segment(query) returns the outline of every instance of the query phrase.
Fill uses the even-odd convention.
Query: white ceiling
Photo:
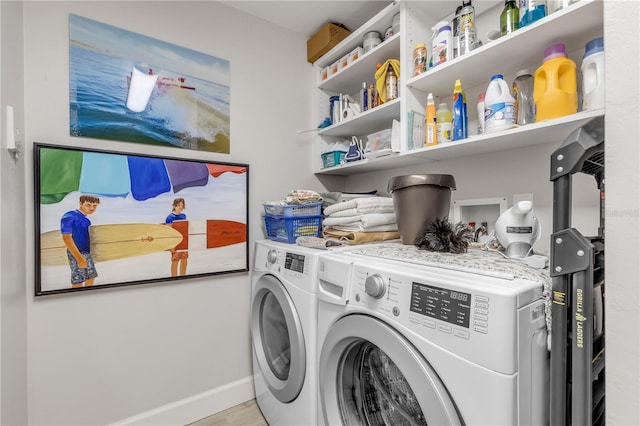
[[[324,0],[221,0],[222,3],[287,29],[295,33],[300,34],[308,38],[327,22],[334,22],[343,24],[352,32],[392,2],[388,0],[383,1],[361,0],[344,0],[340,1]]]

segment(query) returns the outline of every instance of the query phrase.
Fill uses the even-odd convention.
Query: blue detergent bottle
[[[519,28],[522,28],[539,20],[547,15],[547,7],[546,0],[518,0],[519,10]]]
[[[452,111],[452,141],[464,139],[468,137],[468,120],[466,96],[462,88],[461,80],[456,80],[454,87]]]

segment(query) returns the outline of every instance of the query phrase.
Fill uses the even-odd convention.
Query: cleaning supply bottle
[[[533,75],[529,69],[525,69],[517,72],[514,80],[512,84],[512,94],[515,99],[516,115],[516,124],[521,125],[529,124],[535,122],[535,111],[533,101]]]
[[[389,66],[387,70],[385,81],[386,94],[386,98],[385,102],[398,98],[398,76],[396,75],[392,66]]]
[[[458,35],[459,38],[458,43],[458,56],[461,56],[471,51],[476,47],[477,39],[477,33],[475,25],[475,10],[472,4],[471,0],[463,1],[462,8],[458,15],[458,24],[459,28]]]
[[[513,32],[518,29],[519,16],[519,10],[515,0],[505,0],[505,5],[502,12],[500,16],[500,23],[501,35],[503,36]]]
[[[440,103],[436,111],[436,127],[437,139],[440,143],[451,142],[452,134],[451,130],[452,128],[452,113],[449,109],[447,103]]]
[[[497,74],[492,77],[487,89],[485,97],[485,133],[491,133],[501,131],[515,126],[515,100],[511,95],[511,91],[501,74]]]
[[[485,97],[486,93],[481,91],[478,98],[477,105],[478,119],[477,134],[480,135],[485,133]]]
[[[551,45],[545,49],[543,63],[534,73],[534,103],[536,110],[536,122],[572,114],[577,112],[577,78],[575,62],[567,57],[564,44],[560,43]]]
[[[428,93],[427,102],[425,118],[425,123],[426,137],[425,146],[432,146],[437,145],[438,142],[436,125],[437,127],[436,108],[434,99],[432,93]]]
[[[604,108],[605,104],[604,81],[604,46],[603,37],[599,37],[588,42],[585,47],[585,52],[581,66],[582,78],[582,89],[583,97],[582,110],[592,110]]]
[[[453,97],[452,116],[452,141],[461,140],[468,137],[468,121],[466,96],[462,88],[461,82],[459,79],[455,81]]]
[[[432,37],[432,66],[434,67],[445,62],[453,59],[453,37],[450,24],[446,21],[439,21],[432,29],[433,34]]]
[[[359,93],[359,95],[360,99],[359,99],[361,106],[361,111],[364,112],[369,109],[368,106],[368,93],[367,84],[368,83],[364,82],[362,84],[362,88]]]
[[[546,16],[547,14],[547,7],[546,0],[519,0],[519,23],[518,27],[522,28]]]

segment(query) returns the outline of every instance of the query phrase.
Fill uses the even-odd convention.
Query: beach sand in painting
[[[170,278],[170,272],[171,256],[169,251],[119,260],[96,263],[96,267],[99,275],[95,282],[94,288],[106,284],[121,283],[144,280]],[[229,246],[204,250],[191,250],[189,255],[187,272],[189,276],[214,273],[219,271],[241,270],[245,268],[246,242]],[[42,267],[42,292],[70,289],[70,272],[68,264],[59,266],[48,266]],[[174,285],[177,282],[170,280]]]

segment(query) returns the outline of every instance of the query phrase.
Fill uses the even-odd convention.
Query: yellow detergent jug
[[[577,74],[575,62],[567,57],[563,42],[549,46],[544,52],[544,59],[542,65],[536,70],[534,78],[534,102],[536,110],[536,122],[576,113],[578,108],[577,95]]]

